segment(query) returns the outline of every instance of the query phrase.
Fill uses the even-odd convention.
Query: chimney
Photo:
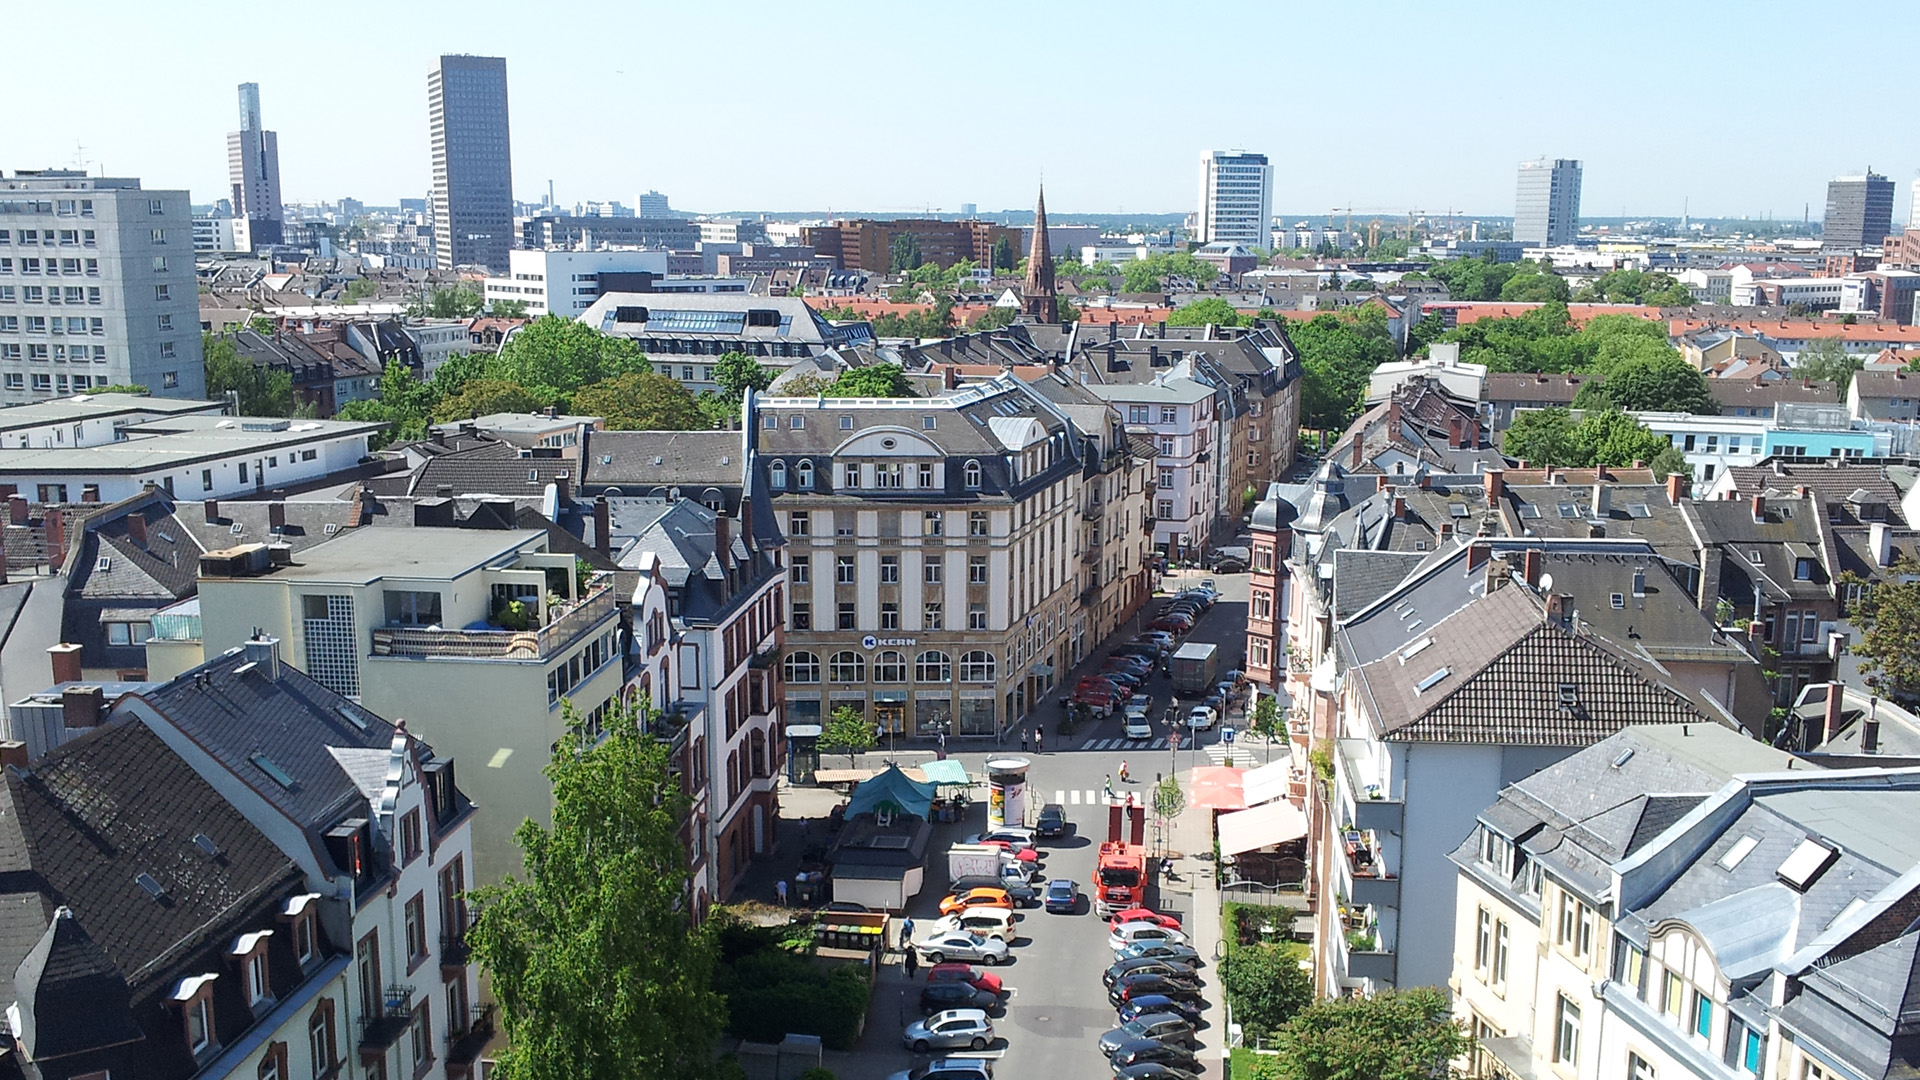
[[[1565,479],[1564,474],[1557,473],[1555,465],[1549,464],[1545,467],[1545,483],[1551,486],[1564,482]]]
[[[131,513],[124,519],[129,539],[138,547],[144,550],[148,545],[147,522],[142,512],[136,511]]]
[[[1880,722],[1877,716],[1877,697],[1870,699],[1868,716],[1862,721],[1862,752],[1868,754],[1876,754],[1878,750]],[[4,752],[4,744],[0,744],[0,753]]]
[[[62,693],[63,725],[69,729],[86,729],[98,726],[105,710],[104,689],[97,685],[82,686],[70,686]]]
[[[1401,403],[1397,396],[1390,399],[1387,420],[1389,435],[1393,434],[1401,425]]]
[[[1402,495],[1394,495],[1392,502],[1393,519],[1397,521],[1407,521],[1407,499]]]
[[[1632,463],[1632,468],[1636,470],[1642,470],[1646,468],[1648,463],[1643,459],[1634,459]]]
[[[557,512],[563,511],[572,502],[571,478],[565,475],[560,475],[555,477],[556,498]]]
[[[943,373],[943,384],[946,390],[951,390],[958,388],[959,384],[959,374],[956,367],[947,366],[942,369]]]
[[[17,740],[0,741],[0,766],[26,770],[29,765],[28,751],[25,743]]]
[[[63,514],[57,510],[49,509],[44,516],[45,540],[49,563],[56,567],[64,564],[67,549],[65,531],[66,527]]]
[[[1451,539],[1452,531],[1453,527],[1451,521],[1444,521],[1440,523],[1439,534],[1440,542],[1445,543]]]
[[[1467,569],[1472,571],[1488,561],[1490,554],[1490,545],[1484,542],[1477,541],[1469,545]]]
[[[1839,730],[1843,717],[1844,705],[1843,684],[1838,682],[1828,682],[1823,717],[1823,730],[1822,743],[1832,740]]]
[[[1754,523],[1760,524],[1765,522],[1766,499],[1764,494],[1757,494],[1751,497],[1751,512]]]
[[[24,496],[15,494],[8,497],[9,509],[9,522],[14,525],[24,525],[28,523],[30,516],[30,505]]]
[[[1463,448],[1477,448],[1480,444],[1480,425],[1477,417],[1467,418],[1464,436]]]
[[[1591,498],[1590,516],[1603,519],[1610,516],[1611,508],[1610,488],[1607,484],[1596,479]]]
[[[715,533],[716,556],[723,570],[731,572],[731,543],[732,539],[730,514],[723,508],[716,512]]]
[[[1363,440],[1360,433],[1356,432],[1352,445],[1352,468],[1357,469],[1361,466],[1363,458]]]
[[[1569,594],[1553,593],[1546,596],[1545,621],[1556,623],[1572,630],[1572,598]]]
[[[1485,471],[1485,484],[1487,497],[1490,505],[1498,503],[1504,496],[1504,468],[1492,468]]]
[[[1876,566],[1884,568],[1891,565],[1892,557],[1889,525],[1884,522],[1874,522],[1869,525],[1869,542]]]
[[[610,558],[611,538],[610,505],[605,496],[601,496],[593,503],[594,541],[596,549],[603,557]]]
[[[271,681],[277,681],[280,675],[280,658],[279,639],[256,628],[253,637],[243,644],[246,660],[256,665],[256,670]]]
[[[220,508],[218,499],[205,499],[204,503],[205,523],[210,524],[221,524]]]
[[[1524,552],[1523,561],[1523,578],[1530,587],[1538,588],[1540,582],[1543,554],[1538,548],[1529,548]]]
[[[1686,475],[1677,471],[1666,476],[1666,487],[1669,500],[1671,504],[1676,505],[1687,497],[1688,487],[1688,481]]]
[[[1376,477],[1376,492],[1385,491],[1391,486],[1391,479],[1388,475],[1383,473]]]
[[[286,526],[286,507],[283,501],[273,501],[268,503],[269,532],[275,534],[284,533]]]
[[[1461,418],[1457,416],[1453,416],[1448,419],[1449,433],[1449,447],[1457,449],[1463,446],[1463,426]]]
[[[68,643],[60,643],[46,649],[51,656],[52,678],[54,684],[78,682],[82,680],[82,645]]]

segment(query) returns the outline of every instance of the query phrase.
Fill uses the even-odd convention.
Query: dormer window
[[[199,1058],[213,1050],[217,1043],[214,1025],[212,1004],[213,984],[219,974],[209,972],[180,979],[169,998],[179,1005],[185,1036],[192,1053]]]
[[[229,952],[235,959],[244,977],[244,988],[249,1006],[257,1010],[260,1006],[271,1002],[273,998],[268,965],[268,942],[274,931],[266,930],[241,935],[233,943]]]
[[[969,490],[979,490],[982,485],[982,468],[980,462],[976,460],[968,460],[963,468],[964,486]]]
[[[769,480],[771,488],[775,490],[784,490],[787,485],[787,470],[784,462],[776,460],[771,465],[769,471]]]
[[[803,490],[811,490],[814,486],[814,464],[808,460],[801,460],[796,469],[797,486]]]

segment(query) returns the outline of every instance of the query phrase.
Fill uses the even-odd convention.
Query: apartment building
[[[741,352],[778,371],[791,365],[794,360],[816,356],[828,350],[871,341],[871,329],[865,322],[835,325],[819,317],[801,298],[792,297],[604,292],[578,319],[601,332],[631,339],[647,353],[657,372],[680,379],[693,393],[718,389],[711,368],[721,354]]]
[[[521,819],[549,820],[548,785],[542,772],[554,743],[565,731],[564,703],[589,724],[604,720],[623,684],[613,574],[589,571],[572,553],[554,550],[548,530],[454,527],[452,500],[424,500],[410,529],[348,529],[332,540],[273,560],[264,544],[202,555],[198,585],[200,644],[207,657],[244,643],[259,630],[282,641],[286,659],[321,685],[381,715],[406,719],[409,730],[448,756],[482,765],[470,770],[469,791],[487,811],[474,840],[473,882],[485,884],[520,868],[510,833]]]
[[[1202,155],[1200,166],[1200,188],[1195,237],[1202,244],[1225,242],[1254,247],[1267,246],[1271,219],[1272,167],[1267,155],[1237,150],[1213,150]]]
[[[1187,376],[1162,377],[1148,383],[1089,385],[1087,389],[1119,410],[1128,429],[1151,437],[1156,453],[1154,466],[1153,541],[1159,552],[1171,559],[1199,558],[1211,540],[1218,508],[1222,505],[1221,475],[1213,465],[1220,453],[1216,395],[1212,387]]]
[[[580,251],[515,250],[508,253],[507,273],[487,278],[483,286],[488,304],[504,301],[526,303],[529,317],[551,314],[573,319],[586,311],[603,292],[648,292],[654,280],[668,275],[668,253],[663,250],[646,251],[630,250]]]
[[[833,260],[838,269],[883,274],[895,269],[895,249],[911,250],[915,265],[930,263],[945,268],[965,259],[984,267],[992,267],[995,247],[1005,241],[1004,251],[1017,256],[1023,249],[1021,229],[978,220],[900,219],[889,220],[843,219],[827,225],[803,227],[800,243],[813,247],[818,255]]]
[[[107,386],[139,384],[161,397],[200,398],[205,396],[194,266],[194,235],[187,191],[143,190],[138,179],[95,177],[69,170],[18,170],[0,182],[0,405],[26,403]]]
[[[1899,370],[1862,370],[1855,373],[1846,393],[1847,414],[1854,419],[1911,423],[1920,419],[1920,374]]]
[[[1513,240],[1519,243],[1552,246],[1571,244],[1578,236],[1582,178],[1581,161],[1568,159],[1543,160],[1521,162],[1517,175],[1516,207],[1513,228]]]
[[[1083,578],[1079,575],[1085,446],[1059,409],[1011,375],[927,399],[754,398],[747,409],[755,482],[764,485],[787,543],[790,598],[784,666],[787,723],[814,724],[844,706],[872,719],[883,732],[992,737],[1028,713],[1090,644],[1072,640]]]

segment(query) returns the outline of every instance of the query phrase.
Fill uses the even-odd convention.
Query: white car
[[[931,938],[955,933],[968,934],[1010,942],[1017,936],[1013,912],[1002,908],[975,907],[939,918],[929,926]]]
[[[1189,943],[1187,936],[1181,931],[1150,921],[1138,921],[1123,924],[1112,931],[1109,940],[1110,947],[1117,952],[1129,945],[1148,941],[1182,945]]]
[[[949,931],[931,935],[913,943],[925,963],[938,964],[951,960],[982,963],[990,965],[1004,963],[1008,958],[1008,945],[1003,941],[962,931]]]
[[[1125,738],[1133,740],[1145,740],[1154,737],[1146,706],[1135,707],[1130,706],[1123,721],[1123,734]]]
[[[1187,723],[1190,728],[1197,730],[1207,730],[1213,728],[1218,719],[1216,711],[1211,707],[1204,705],[1195,705],[1190,710],[1187,717]]]

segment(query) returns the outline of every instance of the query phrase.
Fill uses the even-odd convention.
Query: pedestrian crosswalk
[[[1215,766],[1231,765],[1246,768],[1262,763],[1262,753],[1257,748],[1236,743],[1227,744],[1216,741],[1199,749]],[[1168,749],[1168,744],[1165,736],[1149,740],[1133,740],[1121,738],[1100,738],[1094,737],[1081,742],[1079,749],[1089,751],[1127,751],[1139,753]],[[1183,739],[1181,749],[1182,753],[1190,751],[1190,744]]]
[[[1098,789],[1073,790],[1063,789],[1055,789],[1053,802],[1064,805],[1117,805],[1126,802],[1127,792],[1135,789],[1129,786],[1126,790],[1117,790],[1110,796]]]
[[[1105,739],[1091,738],[1081,744],[1080,750],[1121,750],[1141,751],[1167,748],[1166,738],[1162,737],[1151,740],[1142,740],[1119,738],[1109,738]]]

